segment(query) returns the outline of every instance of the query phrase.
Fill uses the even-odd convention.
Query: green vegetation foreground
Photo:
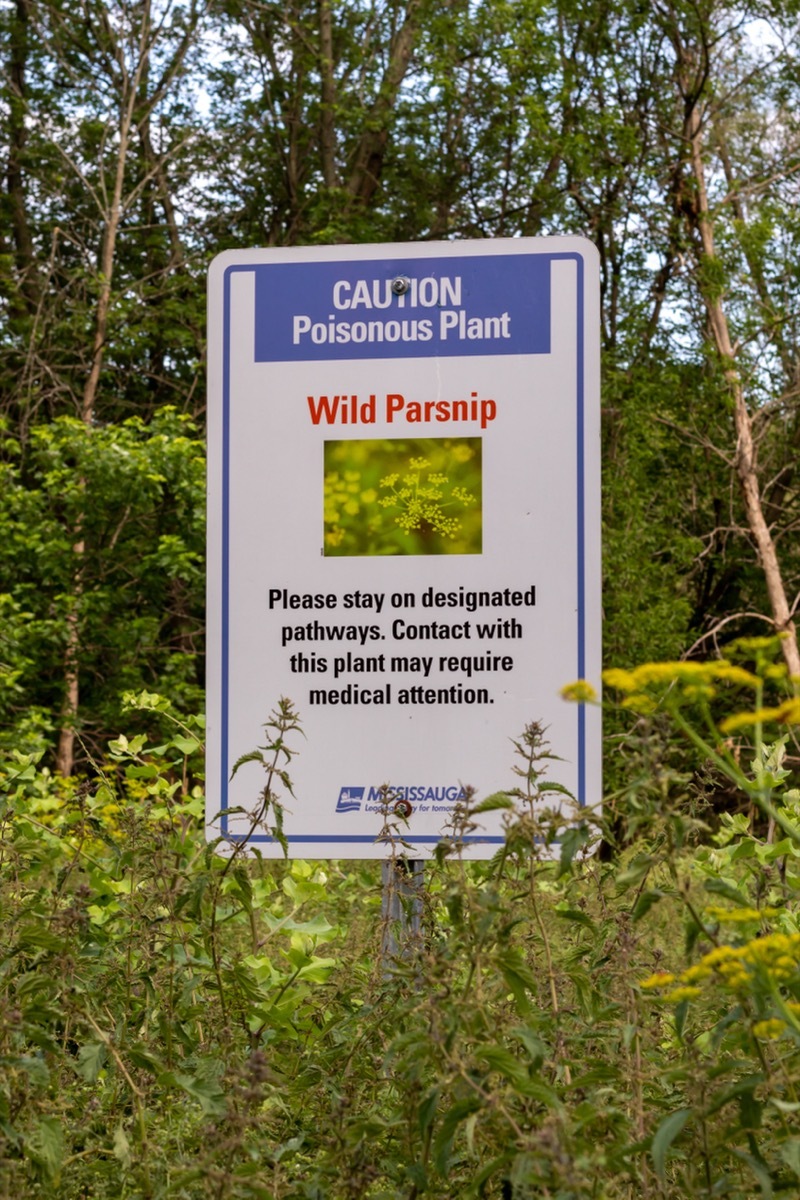
[[[800,932],[797,919],[800,792],[789,787],[787,750],[800,706],[769,641],[752,640],[735,648],[739,661],[660,664],[606,674],[632,721],[618,745],[629,783],[611,803],[613,823],[632,844],[611,862],[586,854],[610,827],[581,812],[569,828],[546,810],[550,765],[542,729],[531,724],[516,742],[508,790],[460,812],[426,877],[424,937],[382,963],[380,868],[375,863],[273,863],[220,856],[202,842],[202,789],[192,781],[200,763],[202,722],[177,720],[167,701],[143,692],[129,703],[171,730],[158,745],[119,736],[92,784],[57,778],[17,751],[0,764],[0,899],[4,912],[0,948],[0,1192],[3,1196],[364,1198],[469,1197],[737,1197],[796,1195],[800,1184]],[[264,789],[254,797],[259,821],[279,833],[297,736],[296,713],[283,700],[266,726]],[[458,856],[459,839],[489,805],[507,810],[507,844],[490,863],[466,865]],[[704,765],[690,777],[678,773],[675,729],[690,739]],[[708,800],[726,781],[730,811],[715,819]],[[567,698],[592,702],[586,684],[576,684]],[[401,854],[402,827],[388,829]]]

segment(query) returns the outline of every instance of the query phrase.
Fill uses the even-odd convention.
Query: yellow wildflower
[[[720,922],[739,923],[758,921],[767,915],[774,915],[775,910],[760,910],[753,908],[726,909],[720,906],[708,906],[706,910],[707,915]]]
[[[797,947],[797,935],[787,935],[780,932],[750,941],[742,950],[742,957],[748,961],[755,963],[767,963],[782,955],[789,954]]]
[[[663,998],[666,1003],[679,1003],[685,1000],[691,1000],[701,995],[701,988],[694,986],[681,986],[666,994]]]
[[[690,701],[697,701],[707,699],[712,699],[716,694],[716,689],[710,684],[691,684],[683,686],[683,694],[686,699]]]
[[[737,639],[730,645],[730,649],[735,649],[744,652],[763,650],[772,648],[777,645],[778,639],[773,635],[769,636],[763,635],[761,636],[742,637]]]
[[[728,945],[722,945],[713,949],[703,956],[701,962],[706,965],[711,967],[715,967],[730,960],[739,958],[741,954],[741,949]]]
[[[778,1018],[771,1018],[755,1023],[752,1029],[754,1036],[763,1039],[775,1039],[781,1036],[786,1027],[785,1022]]]
[[[700,962],[687,969],[681,973],[680,978],[681,982],[686,983],[693,983],[704,980],[710,977],[712,972],[711,968],[702,962]]]
[[[633,673],[636,686],[640,688],[655,684],[671,683],[675,681],[688,684],[699,684],[708,682],[710,678],[710,664],[705,664],[693,662],[664,662],[660,663],[646,663],[636,668]]]
[[[604,671],[602,675],[603,682],[607,685],[621,691],[634,691],[637,686],[631,672],[617,668],[613,668]]]
[[[675,973],[666,972],[656,972],[641,982],[639,986],[645,990],[650,990],[673,983],[676,979]]]
[[[646,715],[655,711],[657,706],[651,697],[640,692],[635,694],[627,696],[622,702],[622,707]]]
[[[723,660],[710,664],[715,678],[750,687],[757,687],[760,682],[759,677],[744,669],[727,661]]]
[[[561,690],[561,696],[566,700],[574,702],[594,702],[597,698],[597,693],[591,684],[585,680],[578,680],[565,686]]]
[[[800,698],[792,698],[775,707],[761,708],[752,712],[745,712],[733,714],[721,722],[719,728],[724,733],[734,732],[739,729],[753,726],[757,724],[769,722],[793,724],[800,724]]]
[[[748,987],[750,982],[746,972],[742,971],[732,975],[724,981],[728,987],[735,991],[740,991]]]

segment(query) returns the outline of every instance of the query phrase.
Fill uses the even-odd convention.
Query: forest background
[[[710,652],[731,636],[784,628],[800,588],[798,463],[799,305],[798,63],[794,4],[548,4],[544,2],[315,4],[45,4],[18,0],[2,6],[2,175],[0,246],[2,457],[0,568],[2,587],[0,726],[15,739],[46,740],[67,775],[119,731],[122,693],[155,688],[187,710],[200,706],[203,683],[203,484],[205,271],[213,254],[231,247],[582,233],[599,247],[602,267],[604,656],[612,665]],[[766,578],[770,541],[781,562],[783,601]],[[742,449],[742,417],[750,430],[753,450]]]
[[[580,233],[594,241],[601,258],[603,409],[603,654],[609,667],[631,668],[644,661],[713,659],[741,636],[785,634],[780,651],[789,674],[800,674],[792,616],[800,595],[800,6],[793,0],[737,4],[720,0],[340,0],[109,0],[4,0],[0,9],[0,582],[0,748],[39,775],[17,797],[52,795],[54,772],[78,782],[120,762],[138,779],[173,779],[174,765],[150,766],[132,732],[131,696],[140,696],[137,730],[169,738],[164,753],[180,757],[180,797],[192,796],[204,678],[205,271],[213,255],[228,248]],[[93,1086],[114,1063],[130,1094],[144,1148],[144,1073],[165,1092],[178,1086],[211,1117],[229,1110],[205,1077],[126,1060],[97,1015],[83,1015],[80,1081]],[[29,1063],[22,1121],[11,1137],[12,1157],[53,1188],[68,1157],[64,1129]],[[472,1101],[435,1127],[446,1087],[416,1095],[413,1124],[427,1150],[403,1194],[422,1194],[434,1147],[440,1176],[446,1177],[455,1133],[479,1111]],[[631,1195],[665,1188],[664,1157],[699,1104],[696,1095],[672,1110],[663,1095],[655,1107],[667,1125]],[[622,707],[606,714],[608,790],[620,790],[632,759],[618,748],[643,715]],[[113,1167],[137,1176],[130,1194],[158,1194],[127,1145],[134,1136],[117,1092]],[[750,1141],[749,1110],[741,1117],[752,1177],[765,1195],[800,1156],[800,1144],[783,1129],[781,1168],[765,1169]],[[645,1105],[638,1092],[626,1169],[653,1140]],[[734,765],[714,778],[717,809],[739,788],[745,811],[754,799]],[[320,904],[325,889],[294,872],[280,886]],[[220,1194],[319,1194],[312,1191],[235,1192],[233,1167],[218,1165]],[[222,1007],[228,985],[212,934],[209,969]],[[507,962],[504,976],[524,1015],[525,976]],[[241,1096],[236,1139],[219,1148],[219,1163],[248,1137]],[[239,875],[240,917],[253,926],[253,892]],[[15,962],[57,953],[42,934]],[[679,755],[681,770],[702,771],[706,749]],[[218,901],[234,879],[205,864]],[[327,978],[306,943],[308,980]],[[353,1195],[367,1195],[355,1150]],[[186,865],[175,867],[190,892],[200,886]],[[651,861],[633,879],[640,899]],[[554,1109],[548,1092],[524,1101]]]
[[[44,740],[67,775],[120,729],[120,698],[126,690],[158,689],[187,712],[203,704],[203,458],[206,267],[213,254],[232,247],[582,233],[599,247],[602,269],[604,543],[604,653],[610,665],[711,652],[733,636],[785,629],[800,589],[797,470],[800,303],[796,6],[789,4],[483,3],[316,3],[64,4],[15,0],[2,6],[3,189],[0,228],[0,392],[2,408],[0,726],[16,746]]]

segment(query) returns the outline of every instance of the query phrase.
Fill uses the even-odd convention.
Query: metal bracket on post
[[[419,945],[422,933],[422,893],[424,885],[424,860],[411,860],[403,858],[394,858],[382,861],[382,932],[381,955],[385,971],[392,960],[400,957],[407,958],[415,945]]]

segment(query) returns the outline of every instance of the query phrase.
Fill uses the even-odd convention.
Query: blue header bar
[[[507,254],[412,258],[256,264],[255,360],[259,362],[405,358],[476,355],[541,354],[550,353],[550,255]]]

